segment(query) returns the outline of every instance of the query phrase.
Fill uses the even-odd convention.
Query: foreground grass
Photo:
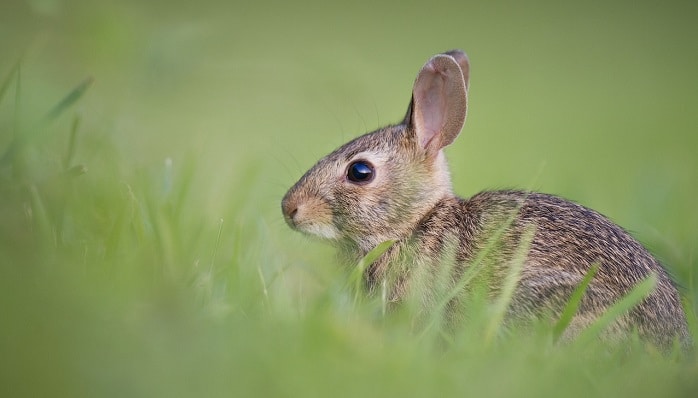
[[[41,124],[14,131],[0,170],[0,300],[1,338],[0,387],[3,396],[464,396],[693,396],[698,390],[698,365],[693,357],[674,352],[666,356],[636,341],[620,347],[606,347],[592,339],[563,346],[552,343],[559,331],[549,324],[523,333],[499,328],[501,311],[492,311],[482,302],[465,327],[446,339],[438,327],[421,334],[409,309],[385,316],[378,302],[357,297],[351,275],[333,264],[318,266],[327,256],[302,255],[272,233],[265,219],[240,216],[248,201],[236,198],[217,221],[203,217],[192,187],[197,175],[196,165],[168,160],[146,172],[124,168],[113,145],[108,142],[89,146],[95,153],[96,171],[74,159],[86,137],[71,109],[87,87],[81,83],[54,106]],[[255,173],[236,182],[249,188]],[[17,83],[11,75],[3,86]]]

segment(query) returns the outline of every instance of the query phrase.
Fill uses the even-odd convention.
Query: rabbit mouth
[[[328,240],[338,240],[340,236],[339,230],[332,224],[328,224],[298,217],[293,214],[284,216],[286,222],[292,229],[310,236]]]
[[[302,223],[304,224],[299,224],[292,228],[296,229],[298,231],[311,236],[314,237],[326,240],[338,240],[340,237],[339,231],[332,225],[321,224],[315,223]]]

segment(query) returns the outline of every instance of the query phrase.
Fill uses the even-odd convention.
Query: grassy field
[[[486,310],[445,346],[437,333],[417,334],[409,313],[383,317],[373,302],[357,302],[332,249],[289,230],[281,217],[280,198],[315,160],[350,138],[402,118],[417,71],[432,54],[455,47],[468,51],[472,65],[469,118],[459,139],[447,150],[456,191],[464,197],[489,188],[520,187],[558,194],[599,210],[629,230],[665,263],[682,287],[695,337],[698,296],[698,77],[698,5],[694,2],[603,1],[397,2],[216,2],[8,0],[0,3],[0,396],[140,397],[205,396],[422,396],[641,397],[698,396],[698,364],[694,358],[642,349],[614,349],[592,342],[555,346],[548,330],[491,337]]]

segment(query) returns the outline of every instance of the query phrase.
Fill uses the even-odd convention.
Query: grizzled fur
[[[483,252],[487,253],[486,262],[491,293],[496,294],[520,248],[526,248],[523,264],[508,313],[509,321],[532,319],[545,313],[559,314],[592,265],[599,264],[599,269],[585,293],[578,311],[566,332],[570,338],[587,326],[640,282],[652,274],[657,275],[657,287],[648,297],[612,325],[606,337],[616,339],[636,330],[641,337],[667,349],[677,338],[685,348],[691,341],[678,292],[661,264],[639,243],[624,230],[599,213],[555,196],[514,190],[482,192],[465,201],[452,193],[449,174],[442,148],[454,141],[461,129],[466,116],[469,63],[463,52],[453,51],[432,57],[422,69],[415,82],[413,97],[403,122],[356,138],[320,160],[284,196],[282,208],[287,223],[294,229],[333,242],[350,262],[357,261],[377,245],[388,240],[396,241],[365,273],[367,285],[373,290],[385,279],[391,279],[390,300],[399,302],[410,288],[407,274],[417,269],[437,274],[445,252],[452,252],[456,263],[454,280]],[[351,181],[347,174],[352,163],[359,161],[371,165],[374,177],[364,182]],[[499,226],[505,228],[493,247],[491,239]],[[530,241],[525,241],[527,230],[532,233]],[[424,302],[434,301],[427,293]]]
[[[677,336],[684,346],[690,345],[690,338],[678,293],[664,269],[637,241],[621,228],[599,213],[553,195],[509,190],[482,192],[466,200],[453,196],[444,198],[417,226],[411,236],[398,242],[373,265],[367,276],[369,285],[375,288],[388,272],[391,259],[398,257],[406,242],[421,249],[416,258],[423,256],[429,259],[439,258],[449,243],[446,237],[456,237],[455,260],[460,264],[471,264],[488,243],[492,228],[510,222],[502,215],[513,214],[514,218],[501,238],[501,247],[487,263],[505,264],[512,259],[514,249],[528,243],[529,249],[511,305],[509,317],[521,319],[534,317],[548,311],[559,314],[591,266],[597,262],[601,266],[586,292],[579,310],[567,333],[573,335],[596,319],[602,312],[624,296],[637,284],[655,272],[658,280],[656,289],[628,314],[620,318],[614,325],[616,332],[629,333],[636,329],[639,335],[661,347],[669,347]],[[530,243],[521,241],[521,233],[528,225],[536,231]],[[493,282],[501,280],[507,272],[506,267],[494,271]]]

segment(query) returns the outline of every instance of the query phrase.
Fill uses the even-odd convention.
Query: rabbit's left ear
[[[453,142],[462,129],[465,120],[467,109],[467,83],[469,75],[469,64],[466,55],[458,49],[450,52],[432,57],[421,69],[416,79],[413,90],[412,100],[404,122],[412,129],[421,148],[432,154],[436,153],[442,148]]]

